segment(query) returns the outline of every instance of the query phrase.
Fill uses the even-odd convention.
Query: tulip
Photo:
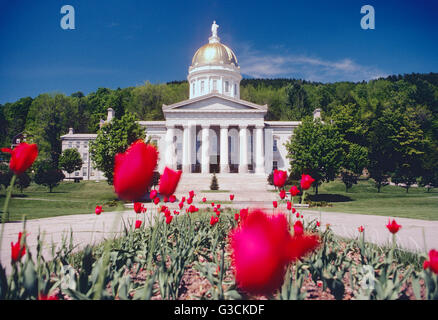
[[[204,196],[202,199],[203,204],[204,203],[206,202],[206,198]]]
[[[170,197],[175,191],[180,180],[181,175],[183,171],[177,171],[170,169],[166,166],[160,178],[159,186],[159,190],[158,192],[164,196]]]
[[[217,217],[211,216],[210,223],[211,226],[214,226],[219,220],[219,218]]]
[[[301,192],[300,191],[296,186],[292,186],[289,191],[292,197],[296,196],[297,195]]]
[[[317,227],[320,227],[320,221],[317,221],[316,224]]]
[[[189,212],[192,213],[197,212],[198,211],[198,207],[197,209],[194,205],[190,205],[190,207],[188,209]]]
[[[234,199],[234,194],[230,194],[229,196],[231,201],[235,200]]]
[[[19,175],[25,172],[33,163],[36,159],[38,155],[38,148],[36,144],[27,144],[26,142],[22,142],[16,147],[13,150],[9,148],[2,148],[0,152],[10,153],[11,155],[9,166],[10,170],[14,172],[14,174]]]
[[[274,185],[280,188],[281,187],[283,187],[287,179],[287,171],[275,170],[274,169],[273,179]]]
[[[171,195],[169,198],[169,202],[173,203],[177,200],[176,199],[175,195]]]
[[[157,195],[158,191],[157,193],[157,190],[151,190],[150,193],[150,199],[154,199]]]
[[[287,203],[287,210],[291,210],[292,208],[292,204],[289,200]]]
[[[239,219],[239,214],[237,213],[235,213],[234,216],[235,221],[238,221]]]
[[[191,197],[187,199],[187,204],[191,205],[190,204],[192,203],[193,199],[193,198]]]
[[[184,204],[183,202],[180,202],[179,205],[180,210],[183,208]]]
[[[276,208],[277,208],[278,205],[277,201],[273,201],[273,207]]]
[[[194,191],[192,189],[189,193],[190,198],[193,198],[195,195]]]
[[[22,232],[19,232],[18,235],[18,241],[14,244],[15,243],[11,242],[11,262],[14,263],[18,261],[23,257],[26,252],[26,249],[24,245],[22,246],[21,242],[22,236]]]
[[[284,189],[282,189],[281,191],[280,189],[279,195],[281,199],[284,199],[286,197],[286,193]]]
[[[302,222],[299,220],[297,220],[294,225],[294,234],[298,236],[299,236],[303,235],[304,231],[304,228]]]
[[[214,202],[213,203],[212,201],[211,206],[214,207]]]
[[[300,216],[298,212],[296,214],[296,218],[299,218]]]
[[[157,197],[155,197],[153,201],[156,206],[160,201],[161,200]]]
[[[163,204],[160,208],[159,212],[164,212],[169,209],[168,208],[168,207],[164,205]]]
[[[229,237],[232,250],[232,264],[235,275],[236,283],[241,290],[250,294],[257,295],[270,295],[280,288],[283,282],[286,269],[289,263],[298,259],[317,247],[320,238],[316,236],[303,235],[299,237],[291,235],[288,230],[289,226],[285,214],[271,215],[267,214],[259,210],[254,210],[250,215],[231,231]]]
[[[218,210],[217,207],[214,207],[213,211],[216,212]]]
[[[119,153],[115,155],[114,178],[114,189],[120,199],[134,201],[143,197],[146,193],[152,179],[153,173],[157,163],[158,155],[156,147],[152,145],[146,144],[140,139],[132,144],[124,153]]]
[[[173,211],[174,215],[179,215],[179,211],[175,210],[174,209],[174,213]]]
[[[41,292],[38,296],[38,300],[59,300],[58,296],[56,295],[51,295],[49,296],[42,293]]]
[[[292,212],[293,214],[296,213],[296,209],[294,208],[292,208]]]
[[[103,212],[102,206],[97,205],[95,209],[95,213],[96,215],[100,215],[101,213],[102,212]]]
[[[217,217],[218,216],[220,216],[220,211],[218,209],[216,212]]]
[[[143,204],[139,202],[135,202],[134,205],[134,211],[138,214],[144,212],[143,210],[144,208]]]
[[[142,223],[142,221],[140,220],[136,220],[135,225],[135,229],[139,229]]]
[[[425,270],[429,268],[432,271],[436,274],[438,274],[438,251],[437,251],[433,249],[429,251],[429,260],[425,260],[423,266],[423,267]]]
[[[301,183],[301,188],[302,190],[306,190],[310,188],[312,184],[315,180],[310,175],[302,174]]]
[[[169,200],[167,196],[163,196],[163,202],[167,203]]]
[[[386,226],[388,229],[392,234],[396,234],[402,226],[397,224],[394,218],[391,224],[391,220],[389,218],[389,222],[387,226],[386,224]]]
[[[147,211],[147,208],[143,206],[142,207],[142,208],[141,212],[144,213]]]
[[[364,230],[364,227],[363,226],[359,226],[361,227],[358,227],[358,230],[361,234]]]
[[[172,215],[168,215],[167,217],[166,215],[166,224],[170,224],[173,218],[173,216]]]
[[[187,199],[183,196],[181,199],[181,201],[183,204],[186,200]]]
[[[240,218],[242,221],[246,219],[248,215],[249,211],[247,208],[244,208],[240,210]]]
[[[220,209],[221,205],[222,204],[217,204],[216,207],[218,209]]]

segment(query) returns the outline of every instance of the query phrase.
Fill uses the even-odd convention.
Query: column
[[[184,173],[190,172],[189,159],[188,154],[189,134],[188,126],[189,125],[185,124],[183,126],[183,145],[182,149],[183,153],[182,158],[182,169]]]
[[[221,125],[220,128],[220,172],[223,173],[228,173],[229,171],[229,166],[228,159],[229,161],[228,148],[228,125]]]
[[[209,125],[202,125],[202,142],[201,146],[202,150],[201,159],[201,172],[204,173],[209,173],[210,171],[210,162],[209,133]]]
[[[263,132],[264,126],[260,125],[258,127],[257,125],[255,129],[256,133],[256,157],[255,161],[256,163],[256,167],[255,172],[259,174],[264,174],[265,172],[264,150],[264,145]]]
[[[165,128],[167,129],[166,134],[165,140],[166,142],[166,157],[165,161],[166,165],[167,166],[172,169],[176,169],[175,148],[175,130],[174,125],[169,125]]]
[[[248,171],[248,141],[247,126],[246,124],[244,125],[239,125],[239,142],[240,156],[239,169],[239,173],[247,173]]]
[[[273,162],[273,129],[269,128],[265,128],[265,172],[270,173],[272,172],[273,166],[272,168]]]

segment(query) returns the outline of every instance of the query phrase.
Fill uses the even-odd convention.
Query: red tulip
[[[218,210],[217,207],[214,207],[213,211],[216,212]]]
[[[296,218],[299,218],[300,216],[298,212],[296,214]]]
[[[239,219],[239,214],[237,213],[235,213],[234,217],[235,221],[238,221]]]
[[[194,191],[192,189],[189,193],[190,198],[193,198],[195,195]]]
[[[167,208],[166,209],[164,213],[166,217],[170,216],[171,214],[170,210]]]
[[[160,201],[161,200],[157,197],[155,197],[153,201],[156,206]]]
[[[181,201],[183,204],[186,200],[187,199],[183,196],[181,199]]]
[[[202,202],[206,203],[204,202],[206,202],[206,198],[204,196],[202,199]]]
[[[150,199],[154,199],[157,195],[158,194],[157,190],[151,190],[150,193]]]
[[[438,251],[437,251],[433,249],[429,251],[429,260],[424,261],[423,267],[425,270],[429,268],[431,270],[436,274],[438,274]]]
[[[229,196],[231,201],[235,200],[234,199],[234,194],[230,194]]]
[[[174,215],[179,215],[179,211],[174,210]]]
[[[297,195],[301,192],[300,191],[296,186],[292,186],[289,191],[292,197],[296,196]]]
[[[240,210],[240,217],[241,221],[245,220],[247,218],[249,211],[247,208],[244,208]]]
[[[168,208],[168,207],[164,205],[163,204],[160,208],[159,212],[165,212]]]
[[[259,210],[251,212],[245,220],[241,221],[240,225],[232,230],[229,237],[232,250],[232,264],[234,268],[236,282],[240,289],[251,294],[258,295],[271,295],[282,285],[287,265],[291,262],[301,257],[308,252],[317,247],[319,238],[316,236],[310,236],[292,237],[288,230],[288,223],[285,214],[269,215]]]
[[[216,212],[217,217],[218,216],[220,216],[220,211],[218,209]]]
[[[277,208],[278,205],[277,201],[273,201],[273,207],[276,208]]]
[[[41,292],[38,296],[38,300],[59,300],[58,296],[56,295],[51,295],[49,296],[42,293]]]
[[[144,205],[143,204],[139,202],[135,202],[134,205],[134,211],[138,214],[144,212],[143,209],[144,209]]]
[[[179,205],[180,210],[183,208],[184,204],[183,202],[180,202]]]
[[[142,221],[140,220],[136,220],[135,225],[135,229],[139,229],[142,223]]]
[[[402,226],[397,224],[395,220],[396,219],[394,219],[391,224],[390,218],[389,221],[388,225],[386,225],[386,226],[390,232],[394,234],[397,233]]]
[[[317,221],[316,224],[317,227],[320,227],[320,221]]]
[[[315,180],[310,175],[302,174],[301,183],[301,189],[306,190],[310,188],[312,184]]]
[[[281,199],[284,199],[286,197],[286,193],[284,189],[282,189],[281,191],[280,189],[279,195]]]
[[[287,201],[287,210],[291,210],[292,208],[292,203],[289,201]]]
[[[21,240],[22,236],[22,232],[19,232],[18,235],[18,241],[14,244],[15,243],[11,242],[11,259],[12,263],[14,263],[21,259],[24,255],[26,253],[26,249],[24,245],[22,247]]]
[[[198,211],[198,207],[197,209],[194,205],[190,205],[190,207],[188,209],[190,213],[193,213]]]
[[[131,145],[124,153],[119,153],[115,156],[114,177],[114,189],[120,198],[126,200],[134,201],[143,197],[146,193],[152,179],[153,173],[157,163],[158,155],[157,149],[153,145],[145,144],[142,140],[138,140]]]
[[[9,166],[11,171],[13,171],[17,176],[23,173],[33,164],[36,159],[38,155],[38,148],[36,144],[27,144],[26,142],[22,142],[16,147],[13,150],[9,148],[4,148],[0,149],[1,152],[10,153],[11,155]]]
[[[167,203],[169,200],[167,196],[163,196],[163,202]]]
[[[187,204],[191,205],[190,204],[192,203],[193,199],[193,198],[191,198],[191,197],[187,199]]]
[[[219,220],[219,218],[217,217],[211,216],[210,223],[211,226],[214,226]]]
[[[212,201],[211,206],[214,207],[214,202],[213,203]]]
[[[217,204],[216,207],[218,209],[220,209],[221,205],[222,204]]]
[[[294,225],[294,235],[299,236],[303,235],[304,231],[304,228],[302,222],[299,220],[297,220]]]
[[[292,208],[292,212],[293,214],[296,213],[296,209],[294,208]]]
[[[280,188],[281,187],[283,187],[287,179],[287,171],[275,170],[274,169],[273,179],[274,185]]]
[[[167,217],[166,215],[166,224],[170,224],[173,218],[173,216],[172,215],[168,215]]]
[[[96,215],[100,215],[101,213],[102,212],[103,212],[102,206],[97,205],[95,209],[95,213]]]
[[[175,195],[171,195],[169,198],[169,202],[173,203],[177,200],[176,199]]]
[[[179,182],[182,172],[183,171],[175,171],[166,167],[165,167],[164,171],[160,178],[159,187],[159,193],[163,195],[168,197],[172,195],[175,191]]]
[[[358,230],[361,234],[364,230],[364,227],[363,226],[359,226],[361,227],[358,227]]]

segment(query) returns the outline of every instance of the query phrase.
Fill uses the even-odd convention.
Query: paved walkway
[[[35,253],[37,242],[37,237],[40,231],[44,238],[43,256],[47,259],[52,258],[51,249],[52,243],[57,246],[61,245],[63,236],[69,238],[70,231],[73,231],[73,240],[78,249],[82,248],[87,244],[94,244],[123,232],[124,224],[133,223],[137,217],[132,209],[121,212],[104,212],[98,216],[94,214],[87,214],[64,216],[31,220],[26,222],[27,244],[31,252]],[[321,220],[321,226],[323,230],[328,222],[334,232],[342,237],[356,238],[359,234],[357,230],[358,226],[363,225],[365,229],[365,240],[382,245],[389,244],[391,240],[391,235],[386,228],[388,217],[380,216],[318,211],[303,209],[304,219],[308,221],[315,219]],[[396,218],[397,222],[403,226],[397,235],[397,243],[402,247],[409,250],[422,252],[433,248],[438,249],[438,221],[431,221],[401,218]],[[3,265],[10,271],[10,264],[11,242],[16,242],[18,233],[23,229],[22,223],[7,223],[5,227],[0,256]],[[251,205],[251,207],[267,208],[267,210],[272,211],[272,202],[265,201],[253,202],[236,201],[232,204],[225,204],[221,207],[233,207],[237,209]],[[201,207],[211,206],[209,201],[206,205],[197,205]]]

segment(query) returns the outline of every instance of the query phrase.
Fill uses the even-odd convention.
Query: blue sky
[[[100,87],[116,88],[140,85],[146,81],[158,83],[185,79],[194,52],[208,41],[212,21],[216,20],[222,42],[232,48],[236,54],[244,77],[295,78],[326,82],[367,80],[392,74],[438,72],[438,1],[430,0],[402,1],[357,1],[353,0],[337,1],[250,1],[202,0],[198,1],[76,0],[0,0],[0,103],[11,102],[26,96],[34,97],[44,92],[61,92],[67,94],[82,90],[86,95]],[[360,27],[361,7],[368,4],[375,8],[375,30],[364,30]],[[75,8],[75,30],[63,30],[60,26],[62,6],[69,4]]]

